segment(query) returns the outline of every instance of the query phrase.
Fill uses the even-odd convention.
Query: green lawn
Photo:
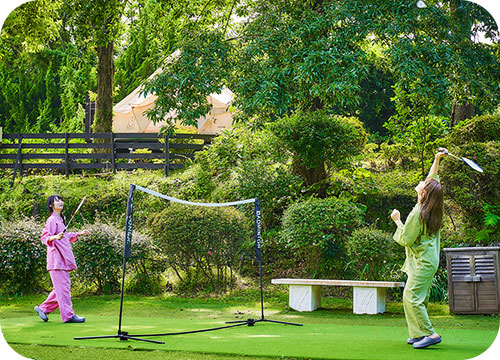
[[[257,323],[254,327],[245,326],[202,333],[159,337],[150,339],[165,341],[163,345],[130,340],[122,341],[117,339],[73,340],[74,336],[116,335],[118,324],[119,296],[96,296],[74,297],[73,302],[76,313],[88,318],[84,324],[61,324],[58,311],[49,315],[50,321],[44,324],[33,311],[33,306],[44,300],[43,296],[0,298],[0,324],[5,340],[22,356],[38,359],[87,359],[91,356],[97,359],[177,359],[291,359],[295,358],[334,359],[430,359],[467,359],[479,355],[489,347],[498,333],[499,318],[492,316],[467,316],[449,315],[447,305],[431,304],[430,309],[431,318],[436,329],[443,336],[443,343],[430,349],[417,351],[406,345],[407,331],[401,303],[389,303],[385,315],[353,315],[349,301],[327,298],[323,300],[323,309],[309,313],[290,312],[286,305],[286,294],[274,294],[266,304],[266,317],[277,320],[304,323],[302,327],[268,323]],[[258,318],[260,314],[257,293],[250,291],[222,298],[194,298],[162,297],[154,298],[126,296],[122,329],[131,333],[158,333],[190,330],[222,326],[228,321],[237,319]]]

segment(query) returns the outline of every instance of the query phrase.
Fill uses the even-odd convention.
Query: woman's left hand
[[[77,234],[80,236],[81,235],[89,235],[90,233],[90,231],[88,230],[83,230]]]
[[[391,214],[391,219],[392,217],[393,221],[398,222],[400,219],[400,212],[398,210],[394,209]]]

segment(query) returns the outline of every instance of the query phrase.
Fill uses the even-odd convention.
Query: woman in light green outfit
[[[406,255],[406,260],[402,269],[408,276],[403,295],[403,304],[410,337],[407,342],[417,349],[423,348],[441,342],[441,337],[434,331],[426,309],[433,277],[437,270],[439,262],[440,240],[440,231],[443,214],[443,191],[437,174],[440,158],[446,156],[445,149],[440,148],[436,154],[428,176],[425,181],[420,182],[415,189],[418,195],[418,202],[408,216],[404,225],[400,219],[400,214],[399,210],[393,210],[391,216],[398,227],[393,237],[396,242],[405,247]]]

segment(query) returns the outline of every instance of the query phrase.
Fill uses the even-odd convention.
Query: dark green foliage
[[[327,164],[335,168],[341,167],[349,161],[349,157],[360,153],[366,142],[367,135],[361,122],[357,119],[330,115],[324,111],[307,112],[299,111],[290,116],[286,116],[271,125],[271,130],[283,143],[286,147],[295,157],[294,161],[308,169],[314,169],[323,164]]]
[[[120,282],[123,254],[124,231],[118,229],[111,225],[103,223],[97,223],[85,227],[90,230],[90,235],[80,237],[73,245],[73,250],[78,267],[75,273],[76,278],[83,284],[93,287],[97,293],[116,293],[120,288]],[[135,262],[144,262],[150,255],[151,245],[148,244],[148,239],[136,232],[133,234],[131,258],[128,261],[129,265]],[[141,269],[140,263],[134,266],[143,271],[140,275],[145,281],[147,278],[147,269]],[[148,279],[154,283],[156,274]]]
[[[470,142],[481,142],[500,141],[500,107],[493,114],[486,114],[468,119],[458,124],[449,135],[449,140],[452,145],[460,146]]]
[[[235,280],[234,271],[238,269],[246,250],[251,249],[253,243],[251,238],[252,224],[243,213],[232,207],[226,208],[210,208],[182,205],[173,203],[159,213],[153,214],[148,218],[148,229],[154,238],[181,282],[181,290],[223,290],[233,286]]]
[[[263,226],[266,228],[271,228],[278,225],[282,215],[287,207],[298,195],[300,187],[302,183],[300,177],[290,172],[287,166],[262,159],[246,161],[236,168],[235,185],[234,192],[237,198],[252,198],[257,197],[260,201],[262,206],[263,220]]]
[[[369,64],[367,77],[360,81],[360,97],[359,105],[350,113],[355,114],[359,108],[359,119],[370,132],[384,136],[387,132],[383,125],[395,112],[394,103],[390,100],[394,95],[394,91],[392,87],[395,81],[395,75],[382,63],[381,58],[373,57],[374,59]]]
[[[222,202],[248,198],[259,198],[262,206],[264,227],[271,227],[281,220],[282,212],[297,194],[302,182],[301,178],[289,171],[287,163],[289,154],[269,130],[253,131],[241,126],[239,126],[228,131],[224,131],[214,139],[210,147],[196,154],[195,167],[191,169],[195,172],[193,192],[209,194],[214,201]]]
[[[500,156],[500,116],[498,112],[492,115],[477,116],[465,121],[455,128],[451,134],[445,139],[449,151],[455,155],[473,160],[480,165],[484,172],[480,173],[473,170],[463,163],[455,159],[449,158],[442,159],[442,170],[441,175],[446,195],[452,199],[454,206],[463,213],[470,230],[469,239],[461,239],[465,242],[472,241],[478,231],[489,227],[485,222],[485,206],[495,213],[494,207],[500,202]],[[487,243],[499,242],[498,234],[493,233],[489,236],[483,237],[488,234],[482,233],[483,238],[478,238],[478,242]]]
[[[361,122],[355,118],[346,118],[338,116],[332,116],[324,111],[307,112],[298,111],[292,115],[284,117],[270,125],[271,129],[284,146],[292,155],[292,170],[303,178],[306,186],[316,185],[316,192],[321,196],[325,196],[327,172],[327,167],[338,168],[349,164],[352,156],[360,153],[366,142],[367,135]]]
[[[312,198],[292,204],[285,212],[283,217],[281,237],[284,245],[295,251],[295,256],[298,263],[305,263],[308,271],[307,275],[318,276],[332,275],[343,276],[343,271],[345,256],[344,250],[345,242],[351,232],[363,223],[363,211],[353,203],[347,200],[331,197],[324,199],[318,199]]]
[[[119,289],[120,267],[122,263],[122,254],[120,251],[120,243],[123,242],[123,237],[121,232],[108,225],[100,224],[88,228],[91,232],[89,236],[82,237],[73,244],[73,250],[78,267],[75,274],[79,281],[96,287],[96,293],[111,293],[115,292]]]
[[[346,241],[346,252],[348,256],[348,269],[352,272],[357,280],[377,280],[382,281],[387,280],[387,274],[395,263],[402,265],[404,256],[404,248],[398,245],[393,241],[391,233],[380,230],[373,226],[355,229]]]
[[[41,241],[41,237],[43,226],[37,223],[32,219],[27,218],[20,221],[1,221],[0,226],[0,291],[11,294],[26,294],[35,293],[41,290],[47,278],[46,263],[46,248]]]
[[[157,246],[153,242],[150,238],[134,231],[132,241],[132,247],[131,256],[127,261],[128,275],[126,279],[125,290],[129,293],[151,296],[163,293],[164,289],[164,281],[162,275],[166,268],[166,265]]]
[[[420,175],[416,172],[393,170],[394,171],[373,172],[373,181],[375,182],[377,191],[374,191],[358,194],[358,202],[366,206],[366,221],[370,224],[376,224],[377,228],[386,231],[391,232],[395,231],[395,225],[393,221],[390,217],[390,212],[394,209],[398,209],[401,213],[403,218],[407,216],[417,201],[417,195],[414,188],[420,180]]]

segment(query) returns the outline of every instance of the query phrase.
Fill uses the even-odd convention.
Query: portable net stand
[[[165,336],[204,332],[224,329],[246,325],[253,326],[259,322],[268,322],[299,326],[303,326],[301,324],[272,320],[266,319],[264,315],[263,294],[263,290],[261,236],[261,209],[259,200],[256,198],[239,201],[223,203],[199,203],[186,201],[167,196],[137,185],[131,184],[129,191],[127,205],[125,239],[125,243],[123,256],[122,277],[118,331],[116,335],[111,335],[80,337],[74,337],[75,340],[112,338],[118,338],[121,340],[136,340],[161,344],[165,342],[146,339],[141,338],[144,337]],[[210,207],[232,206],[245,204],[254,203],[255,241],[256,259],[259,265],[260,286],[261,318],[225,322],[229,325],[211,328],[180,332],[176,332],[149,334],[131,334],[122,330],[123,301],[124,293],[124,285],[126,265],[126,261],[130,257],[133,227],[133,197],[135,189],[170,201],[187,205]]]

